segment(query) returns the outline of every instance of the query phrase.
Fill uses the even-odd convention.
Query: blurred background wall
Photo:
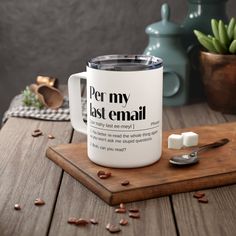
[[[68,76],[73,73],[84,70],[86,61],[90,58],[95,56],[104,54],[127,53],[142,53],[148,42],[148,38],[144,31],[147,25],[156,21],[160,20],[160,8],[162,3],[168,2],[171,8],[171,19],[178,23],[182,22],[187,12],[187,0],[168,0],[164,1],[158,0],[43,0],[37,1],[31,0],[0,0],[0,119],[7,108],[13,96],[19,93],[29,84],[35,81],[36,75],[52,75],[58,77],[61,83],[66,83]],[[229,0],[227,6],[227,12],[229,17],[236,15],[236,1]]]

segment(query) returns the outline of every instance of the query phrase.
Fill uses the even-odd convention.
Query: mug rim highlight
[[[148,55],[118,54],[113,54],[111,55],[106,55],[100,56],[93,58],[87,62],[87,66],[90,68],[99,70],[110,71],[140,71],[151,70],[159,68],[161,68],[163,64],[163,60],[160,58],[154,56]]]

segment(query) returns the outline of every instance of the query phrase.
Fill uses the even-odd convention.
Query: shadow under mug
[[[162,150],[162,107],[163,85],[163,68],[161,59],[153,56],[137,55],[109,55],[94,58],[87,63],[86,72],[79,73],[71,75],[68,81],[70,112],[72,126],[77,131],[87,134],[87,146],[88,156],[90,160],[102,166],[118,168],[131,168],[149,165],[159,160]],[[80,85],[82,79],[87,79],[87,125],[83,122],[82,113]]]

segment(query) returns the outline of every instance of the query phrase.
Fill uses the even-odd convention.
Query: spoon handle
[[[219,140],[213,143],[212,143],[205,145],[199,147],[196,151],[198,153],[212,148],[216,148],[224,145],[228,143],[229,141],[229,139],[225,138],[220,140]]]

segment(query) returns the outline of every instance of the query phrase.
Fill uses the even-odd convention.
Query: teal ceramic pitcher
[[[188,102],[189,80],[189,65],[187,56],[186,51],[183,46],[181,40],[181,29],[178,25],[173,23],[169,21],[170,15],[170,10],[168,4],[163,4],[161,10],[162,21],[154,23],[146,27],[146,32],[149,36],[149,42],[143,54],[152,55],[163,59],[164,72],[163,77],[163,104],[173,106],[182,105]]]

